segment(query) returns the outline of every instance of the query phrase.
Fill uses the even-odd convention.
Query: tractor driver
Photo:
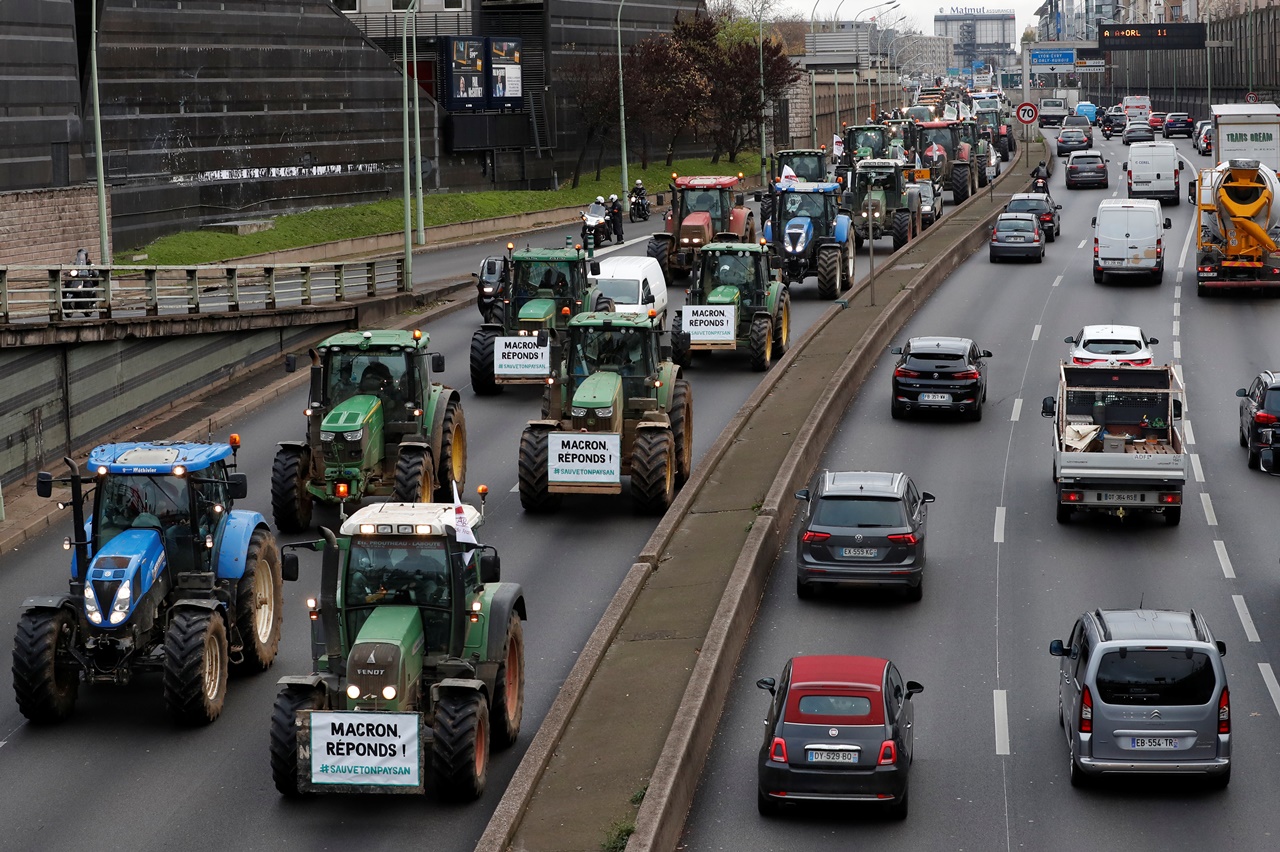
[[[734,286],[741,288],[749,282],[749,269],[745,264],[749,259],[726,256],[721,258],[719,267],[715,276],[716,284]]]
[[[822,207],[822,200],[820,196],[803,193],[793,193],[787,193],[786,216],[791,217],[801,216],[813,218],[821,216],[823,212]]]

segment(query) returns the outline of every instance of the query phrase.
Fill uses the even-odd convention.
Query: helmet
[[[597,196],[596,200],[596,204],[597,203],[603,204],[605,200],[603,196]]]
[[[610,202],[616,201],[618,200],[618,196],[616,194],[612,194],[608,197]]]
[[[638,179],[634,182],[637,187],[641,187],[644,185],[643,184],[642,180]]]
[[[1038,165],[1043,168],[1046,164],[1044,160],[1040,160]]]

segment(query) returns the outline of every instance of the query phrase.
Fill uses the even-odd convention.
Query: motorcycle
[[[1048,195],[1050,195],[1048,178],[1038,177],[1033,180],[1031,191],[1033,193],[1042,193]]]
[[[71,269],[65,272],[61,286],[61,306],[63,314],[69,317],[77,313],[87,316],[98,307],[97,292],[100,282],[100,275],[92,266],[88,251],[80,248],[77,252]]]
[[[587,239],[589,234],[593,235],[593,244],[598,247],[605,242],[612,242],[613,238],[612,224],[605,206],[597,202],[593,202],[586,211],[581,214],[583,222],[581,235],[584,247],[587,245]]]
[[[477,282],[477,308],[486,322],[490,321],[490,317],[495,305],[504,298],[506,287],[506,258],[502,256],[491,256],[482,261],[479,272],[473,274]]]
[[[642,195],[632,192],[629,196],[629,218],[632,223],[639,221],[648,221],[650,214],[650,204],[647,196]]]
[[[1110,140],[1113,134],[1113,130],[1111,124],[1104,124],[1102,128],[1102,134],[1105,140]]]

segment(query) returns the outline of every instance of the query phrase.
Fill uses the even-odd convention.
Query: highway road
[[[1090,220],[1101,198],[1125,195],[1122,144],[1097,140],[1110,158],[1112,189],[1067,191],[1059,168],[1051,188],[1063,208],[1064,232],[1041,265],[990,265],[984,250],[968,260],[913,318],[895,343],[922,334],[963,335],[992,350],[988,405],[982,423],[889,419],[891,357],[886,353],[846,415],[821,464],[832,469],[904,470],[938,498],[930,510],[927,579],[924,601],[912,605],[893,595],[839,594],[801,602],[794,589],[794,527],[774,568],[685,827],[683,850],[845,850],[853,848],[953,850],[1195,849],[1274,850],[1280,833],[1280,814],[1272,800],[1280,732],[1280,694],[1272,668],[1280,665],[1280,608],[1276,607],[1277,546],[1273,520],[1280,481],[1249,469],[1237,440],[1235,388],[1246,386],[1261,368],[1280,366],[1280,301],[1250,296],[1201,299],[1194,294],[1194,207],[1165,207],[1174,225],[1164,241],[1169,261],[1162,286],[1092,283]],[[1191,782],[1137,777],[1080,791],[1068,785],[1068,749],[1056,719],[1058,661],[1047,653],[1050,639],[1066,638],[1076,617],[1086,609],[1138,606],[1197,609],[1225,643],[1233,722],[1233,781],[1226,792],[1211,792]],[[1069,526],[1055,523],[1048,422],[1039,416],[1040,400],[1056,390],[1056,367],[1068,347],[1061,341],[1086,323],[1136,323],[1160,340],[1156,357],[1180,365],[1188,387],[1186,434],[1193,457],[1182,525],[1171,529],[1160,519],[1077,517]],[[806,809],[768,820],[755,812],[756,762],[770,697],[755,686],[757,677],[777,676],[789,656],[816,652],[886,656],[926,688],[916,701],[911,815],[901,824],[854,807]],[[1209,162],[1179,139],[1179,151],[1198,168]]]
[[[536,388],[512,389],[496,397],[476,398],[469,388],[467,352],[480,316],[470,307],[428,324],[432,348],[446,354],[445,383],[462,390],[468,425],[469,461],[468,494],[483,482],[491,489],[481,541],[496,545],[504,559],[504,579],[524,584],[530,618],[525,629],[527,680],[524,728],[515,749],[495,755],[484,799],[471,805],[444,805],[433,797],[332,796],[297,802],[282,801],[271,784],[267,750],[269,721],[278,676],[310,672],[309,637],[304,599],[318,591],[319,559],[305,553],[302,581],[287,586],[285,636],[274,668],[264,675],[232,681],[223,716],[214,725],[198,730],[176,729],[165,716],[158,677],[139,678],[126,688],[83,688],[75,717],[57,728],[27,726],[12,701],[0,702],[0,784],[6,792],[0,807],[0,850],[80,848],[166,850],[216,843],[241,850],[336,849],[472,848],[577,655],[657,521],[633,515],[627,498],[570,500],[556,517],[525,517],[516,494],[516,449],[523,424],[538,413],[540,393]],[[68,560],[60,541],[70,530],[70,516],[47,534],[4,556],[0,580],[0,599],[6,603],[0,632],[11,637],[22,599],[65,590]],[[305,395],[300,390],[232,425],[244,442],[238,461],[250,478],[250,497],[237,505],[269,513],[269,472],[277,441],[303,436]],[[700,358],[689,375],[695,394],[695,459],[707,449],[759,380],[743,355]],[[503,251],[503,241],[419,256],[417,278],[469,273],[483,257]],[[825,309],[812,282],[793,293],[792,332],[799,335]],[[644,253],[644,225],[629,225],[622,253]],[[544,231],[516,241],[559,247],[570,230]],[[673,304],[683,296],[673,287]]]

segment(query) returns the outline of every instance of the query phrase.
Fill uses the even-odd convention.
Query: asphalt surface
[[[1194,207],[1184,203],[1165,209],[1174,226],[1164,238],[1168,261],[1163,285],[1092,283],[1090,220],[1101,198],[1123,197],[1126,147],[1095,138],[1110,159],[1111,189],[1066,191],[1060,167],[1051,182],[1065,228],[1041,265],[990,264],[984,251],[969,259],[915,316],[895,342],[921,334],[968,335],[993,352],[984,421],[975,424],[934,418],[893,422],[888,413],[892,356],[884,356],[827,451],[823,467],[906,471],[938,500],[931,508],[924,601],[911,605],[895,595],[841,592],[802,603],[794,591],[794,527],[774,568],[685,828],[683,850],[843,850],[853,848],[954,850],[1122,848],[1141,851],[1186,848],[1276,849],[1280,818],[1271,797],[1280,727],[1280,694],[1271,667],[1280,664],[1280,612],[1275,605],[1277,553],[1273,519],[1280,480],[1247,469],[1237,438],[1237,388],[1245,386],[1261,368],[1280,366],[1280,301],[1257,296],[1197,299],[1194,286]],[[1138,777],[1081,791],[1069,787],[1066,740],[1056,722],[1058,661],[1048,655],[1049,640],[1066,637],[1079,613],[1094,608],[1139,606],[1198,609],[1226,646],[1233,724],[1233,781],[1226,792],[1210,792],[1194,782]],[[1135,323],[1159,339],[1156,359],[1180,365],[1188,387],[1186,437],[1193,455],[1181,527],[1142,517],[1125,520],[1079,516],[1067,527],[1055,523],[1048,422],[1039,416],[1040,398],[1053,393],[1065,338],[1087,323]],[[790,655],[843,652],[888,657],[926,690],[917,696],[910,818],[901,823],[884,820],[873,810],[851,807],[803,808],[771,820],[755,812],[756,762],[770,697],[755,686],[757,677],[777,676]],[[1179,138],[1178,149],[1197,169],[1210,163]]]
[[[524,584],[530,617],[525,630],[527,678],[524,729],[514,749],[494,755],[485,797],[471,805],[446,805],[431,797],[328,796],[294,803],[281,800],[270,781],[267,749],[268,725],[278,677],[311,671],[305,598],[318,592],[319,559],[305,553],[301,581],[286,587],[284,637],[274,669],[257,677],[232,680],[222,718],[199,731],[174,728],[165,714],[158,677],[142,676],[126,687],[82,687],[75,717],[55,729],[27,726],[13,702],[0,703],[0,783],[7,792],[0,807],[0,849],[25,850],[82,847],[140,850],[183,848],[197,838],[222,838],[239,850],[314,849],[400,849],[429,840],[434,848],[460,850],[474,847],[519,760],[584,643],[657,521],[633,515],[627,498],[568,500],[557,517],[525,517],[514,492],[516,447],[524,422],[537,415],[540,395],[536,388],[510,389],[498,397],[478,398],[469,389],[467,353],[479,314],[469,307],[428,325],[433,349],[446,355],[444,382],[462,391],[468,426],[468,500],[481,482],[490,487],[486,521],[478,536],[503,554],[504,579]],[[0,599],[5,617],[0,629],[11,636],[23,598],[65,591],[68,561],[60,543],[69,530],[69,516],[48,533],[6,553],[0,566]],[[236,505],[269,513],[269,471],[277,442],[303,435],[305,392],[288,394],[227,429],[241,434],[240,470],[250,475],[249,497]],[[701,358],[689,378],[695,389],[694,454],[697,459],[741,405],[759,380],[744,357]],[[486,255],[503,252],[505,240],[418,256],[415,280],[468,275]],[[799,335],[825,308],[812,280],[793,291],[792,332]],[[624,254],[643,254],[646,233],[658,225],[656,217],[648,225],[628,225]],[[516,244],[559,246],[577,230],[557,229],[519,238]],[[337,513],[329,510],[316,521],[333,525]],[[679,286],[672,288],[673,307],[683,299]]]

